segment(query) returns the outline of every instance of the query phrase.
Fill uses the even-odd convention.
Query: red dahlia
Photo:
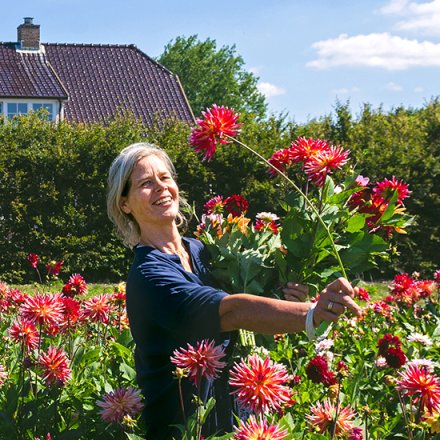
[[[24,347],[30,350],[38,347],[39,339],[38,332],[33,321],[23,318],[24,319],[14,321],[9,330],[9,334],[13,341],[20,343]]]
[[[28,262],[30,263],[33,268],[37,268],[39,261],[39,255],[38,255],[34,253],[29,253],[27,257]]]
[[[239,195],[233,195],[226,198],[224,202],[224,208],[226,212],[232,214],[235,218],[245,214],[248,208],[248,202],[243,196]]]
[[[378,199],[382,203],[389,202],[393,194],[396,189],[398,194],[397,199],[397,203],[402,204],[404,199],[408,198],[411,193],[408,189],[408,185],[402,181],[398,181],[393,175],[391,181],[386,178],[382,181],[377,183],[375,188],[373,189],[373,193],[374,197]]]
[[[204,211],[207,215],[216,214],[220,214],[224,212],[223,205],[224,207],[224,202],[222,196],[217,195],[206,202],[203,207]]]
[[[314,383],[321,383],[328,387],[337,383],[336,376],[333,372],[329,371],[328,363],[325,356],[317,356],[311,360],[306,367],[306,373],[309,379]]]
[[[225,136],[233,137],[239,134],[241,124],[237,122],[239,115],[232,109],[223,106],[219,107],[215,103],[211,108],[202,113],[203,117],[196,120],[197,126],[192,128],[192,132],[190,136],[189,143],[195,147],[195,151],[204,153],[204,160],[210,160],[215,153],[217,144],[226,144],[231,142],[225,139]]]
[[[268,424],[267,420],[263,419],[261,414],[258,419],[253,415],[251,415],[245,424],[242,420],[240,423],[240,427],[236,428],[233,439],[236,440],[282,440],[286,439],[288,433],[286,429],[281,429],[278,424]]]
[[[230,373],[230,379],[229,384],[236,390],[231,393],[235,394],[239,403],[250,408],[257,413],[263,413],[273,410],[279,410],[287,404],[290,404],[292,396],[292,391],[290,387],[286,385],[293,378],[288,373],[284,365],[273,362],[269,357],[263,360],[255,354],[247,357],[247,362],[243,359],[238,363],[235,364]]]
[[[63,305],[61,296],[58,294],[53,295],[47,294],[38,294],[33,296],[27,296],[20,309],[20,315],[24,318],[42,325],[47,325],[47,326],[59,324],[63,317]]]
[[[43,353],[40,358],[39,363],[43,370],[43,380],[48,384],[66,383],[71,377],[71,371],[69,365],[69,360],[66,354],[62,348],[58,349],[51,345],[47,353]]]

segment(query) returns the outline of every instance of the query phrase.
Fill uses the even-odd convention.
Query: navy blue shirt
[[[136,344],[135,353],[135,363],[138,383],[144,395],[146,406],[143,414],[148,428],[148,438],[153,440],[179,438],[178,431],[167,428],[170,424],[184,424],[179,398],[178,381],[171,375],[176,366],[169,361],[174,350],[205,339],[214,339],[217,344],[224,344],[230,350],[232,344],[228,344],[231,334],[220,333],[219,303],[228,294],[213,287],[213,281],[208,270],[206,249],[198,240],[184,238],[184,243],[191,258],[193,272],[188,272],[183,268],[179,256],[164,253],[154,248],[146,246],[138,246],[134,248],[135,258],[128,276],[126,288],[127,298],[127,310],[131,331]],[[204,398],[213,396],[218,400],[214,411],[206,427],[209,434],[219,431],[226,432],[232,430],[232,419],[231,400],[227,383],[227,374],[225,370],[219,379],[215,380],[213,384],[204,384]],[[187,417],[195,411],[191,401],[196,389],[187,379],[183,379],[182,383]]]

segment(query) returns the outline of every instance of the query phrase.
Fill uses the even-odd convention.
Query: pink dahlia
[[[440,269],[439,269],[435,271],[434,275],[434,279],[437,284],[440,285]]]
[[[292,397],[292,391],[290,387],[286,385],[293,378],[288,373],[285,366],[274,362],[268,357],[263,360],[255,354],[248,357],[246,362],[242,359],[239,363],[235,363],[230,373],[229,385],[236,389],[231,393],[236,395],[239,403],[250,408],[257,413],[263,413],[273,410],[281,410],[286,404],[290,404]]]
[[[239,195],[233,195],[226,198],[224,202],[224,208],[227,213],[231,214],[235,217],[237,217],[245,214],[248,208],[248,202],[243,196]]]
[[[418,366],[410,365],[400,374],[400,378],[397,382],[397,388],[405,396],[409,396],[414,398],[414,403],[420,405],[422,409],[432,411],[440,406],[440,381],[438,377],[429,373],[425,368],[419,368]]]
[[[33,296],[27,296],[20,309],[20,314],[23,318],[46,326],[59,324],[63,317],[63,305],[61,297],[59,294],[52,295],[50,294],[38,294]]]
[[[208,215],[215,214],[220,214],[224,212],[223,205],[224,207],[224,201],[222,196],[217,195],[206,202],[203,207],[204,212]]]
[[[46,353],[41,354],[39,361],[39,365],[43,370],[43,380],[48,384],[66,383],[71,377],[71,370],[69,365],[70,363],[66,354],[62,348],[58,349],[52,345]]]
[[[368,302],[370,300],[370,296],[368,292],[368,291],[363,288],[359,287],[360,288],[355,289],[355,294],[358,299],[364,301]]]
[[[397,201],[398,204],[402,204],[404,199],[408,198],[411,193],[408,189],[408,185],[402,181],[398,181],[393,175],[391,181],[386,178],[382,181],[377,183],[375,188],[373,190],[373,197],[377,199],[382,203],[389,202],[395,190],[398,192]]]
[[[263,419],[261,414],[258,419],[252,414],[246,422],[241,421],[240,426],[235,429],[233,440],[283,440],[287,438],[288,433],[286,429],[281,429],[278,424],[268,424],[267,420]]]
[[[110,314],[113,310],[109,295],[107,294],[101,294],[93,297],[87,300],[83,304],[82,317],[88,319],[93,322],[99,322],[108,323]]]
[[[233,137],[239,134],[241,124],[237,122],[239,115],[232,109],[223,106],[219,107],[215,103],[211,108],[202,113],[203,118],[196,118],[197,126],[192,128],[192,132],[189,139],[189,143],[194,147],[196,152],[203,152],[205,160],[211,160],[215,153],[217,144],[226,144],[231,142],[225,139],[225,136]]]
[[[210,380],[217,378],[220,371],[225,367],[226,363],[220,360],[225,356],[224,348],[221,346],[215,346],[215,341],[202,340],[201,342],[197,342],[196,348],[189,344],[187,349],[180,348],[180,349],[174,351],[170,361],[180,368],[187,369],[189,373],[189,378],[195,386],[198,386],[203,378]]]
[[[102,400],[97,401],[97,405],[102,408],[99,412],[103,421],[110,423],[116,423],[121,424],[125,416],[135,416],[143,410],[144,406],[141,401],[140,390],[136,390],[132,387],[126,388],[119,388],[105,395]]]
[[[313,406],[311,406],[311,410],[312,414],[306,415],[307,422],[314,427],[317,427],[320,434],[324,433],[327,431],[331,432],[333,428],[333,424],[336,414],[337,407],[328,399],[325,399],[322,405],[319,401]],[[343,408],[339,407],[338,416],[336,422],[335,434],[337,435],[350,433],[353,429],[353,424],[352,420],[355,416],[354,411],[348,406]]]

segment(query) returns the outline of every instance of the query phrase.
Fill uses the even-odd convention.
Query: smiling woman
[[[134,144],[124,149],[114,161],[109,171],[107,208],[109,215],[126,244],[133,248],[134,260],[126,283],[127,312],[133,338],[136,344],[135,357],[137,380],[146,401],[143,415],[148,429],[148,438],[161,439],[179,438],[179,434],[172,425],[182,424],[186,417],[194,413],[195,407],[193,399],[194,390],[189,382],[182,382],[182,394],[180,398],[178,382],[173,375],[174,367],[169,358],[181,347],[198,344],[203,340],[210,340],[209,344],[222,347],[228,361],[233,349],[237,330],[241,328],[266,334],[289,333],[305,330],[307,315],[308,335],[322,320],[337,321],[346,306],[358,314],[359,308],[351,298],[354,294],[353,289],[345,279],[336,280],[321,292],[320,299],[316,304],[278,300],[246,294],[229,295],[216,287],[209,271],[209,261],[203,244],[198,240],[181,237],[178,226],[183,220],[178,208],[182,203],[175,177],[174,167],[164,151],[150,144]],[[218,377],[206,377],[198,384],[198,394],[204,404],[213,396],[217,402],[204,427],[204,435],[231,432],[233,425],[233,404],[228,383],[228,372],[226,368]],[[283,290],[289,299],[302,297],[297,288],[290,287]],[[331,302],[333,306],[330,311],[327,305]]]

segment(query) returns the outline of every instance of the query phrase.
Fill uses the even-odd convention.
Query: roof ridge
[[[63,46],[84,47],[107,47],[129,48],[133,48],[137,49],[136,45],[134,44],[118,44],[114,43],[114,44],[92,43],[41,43],[42,45],[47,46]]]

